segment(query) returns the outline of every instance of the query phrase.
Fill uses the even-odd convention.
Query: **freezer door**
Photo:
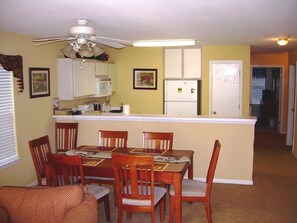
[[[165,102],[164,105],[165,110],[165,114],[170,115],[197,115],[197,102]]]
[[[166,80],[165,83],[165,101],[197,101],[198,91],[198,81],[196,80]]]

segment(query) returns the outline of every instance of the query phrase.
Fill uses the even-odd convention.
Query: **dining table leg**
[[[188,169],[188,179],[194,180],[193,179],[194,171],[193,170],[194,166],[193,168],[193,157],[191,157],[191,163]]]
[[[182,183],[182,175],[180,174],[176,174],[174,178],[173,183],[175,194],[175,219],[176,223],[181,223],[182,221],[182,201],[181,197]]]

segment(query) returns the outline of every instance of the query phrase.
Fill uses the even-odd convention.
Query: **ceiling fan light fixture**
[[[102,54],[103,53],[105,52],[97,45],[93,46],[93,48],[94,56],[98,56]]]
[[[82,48],[79,50],[79,55],[82,57],[90,57],[94,56],[94,53],[92,48],[88,47],[88,45],[84,44],[80,47]]]
[[[149,40],[135,41],[133,42],[133,46],[138,47],[162,47],[179,46],[192,46],[196,45],[196,41],[192,39],[175,39],[171,40]]]
[[[283,46],[287,45],[288,43],[288,37],[285,37],[283,36],[277,40],[278,45]]]
[[[73,49],[73,46],[71,44],[67,44],[67,46],[63,49],[62,50],[63,54],[69,58],[73,58],[72,59],[76,58],[76,53]]]

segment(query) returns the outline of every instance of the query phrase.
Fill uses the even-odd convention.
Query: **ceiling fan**
[[[68,36],[53,37],[33,39],[32,42],[37,42],[36,46],[53,43],[65,41],[69,41],[69,49],[72,48],[75,53],[79,52],[81,54],[81,50],[89,55],[92,54],[96,56],[99,52],[103,52],[97,44],[114,48],[119,49],[126,47],[124,45],[132,46],[132,42],[130,41],[113,38],[104,37],[100,36],[96,36],[94,27],[88,26],[88,19],[78,19],[75,26],[70,27],[69,31]],[[90,53],[92,50],[96,52]],[[90,51],[89,54],[87,51]]]

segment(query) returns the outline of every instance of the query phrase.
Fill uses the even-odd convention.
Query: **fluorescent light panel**
[[[191,39],[179,39],[175,40],[151,40],[135,41],[133,42],[133,46],[138,47],[161,47],[178,46],[192,46],[196,45],[196,41]]]

